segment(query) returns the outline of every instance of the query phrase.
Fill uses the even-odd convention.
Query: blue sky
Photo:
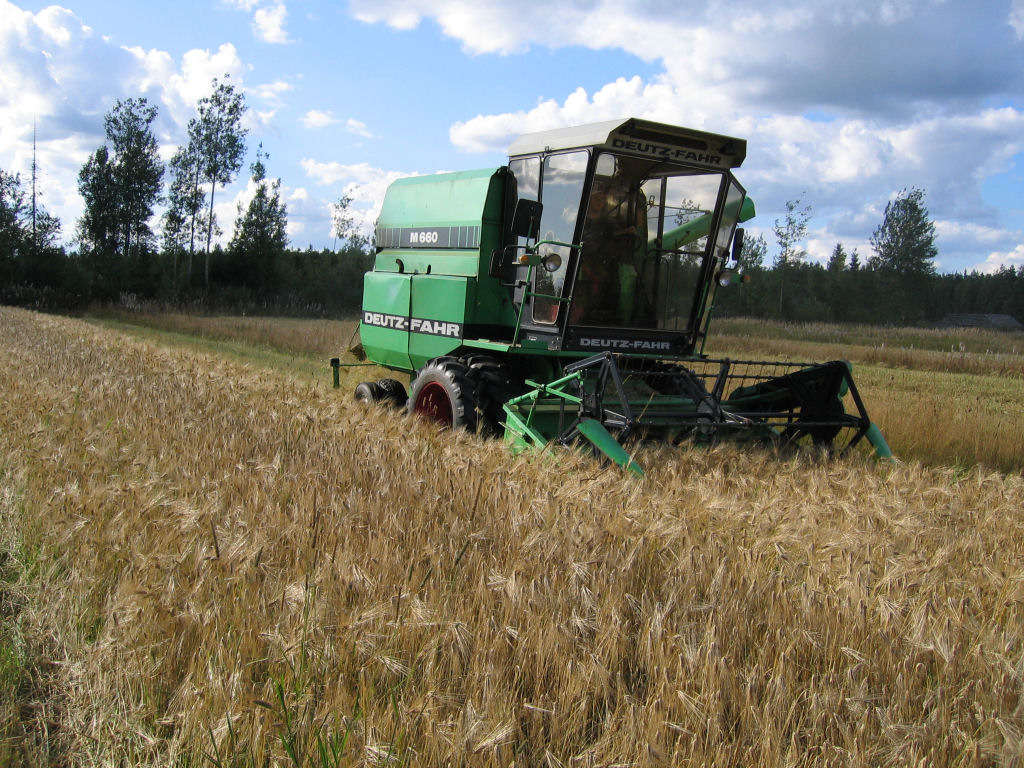
[[[144,96],[161,109],[156,134],[168,158],[213,77],[227,74],[247,95],[250,161],[260,141],[269,154],[268,173],[281,179],[288,206],[290,243],[296,247],[332,245],[329,204],[347,192],[364,227],[370,229],[387,183],[398,176],[502,164],[510,140],[522,132],[634,115],[748,138],[748,159],[738,174],[759,207],[751,228],[772,240],[771,227],[790,199],[799,198],[814,209],[806,244],[810,257],[825,260],[837,242],[865,257],[887,201],[904,188],[921,187],[938,232],[939,268],[946,271],[1024,264],[1024,0],[792,0],[775,8],[758,0],[635,0],[627,4],[601,0],[239,0],[116,2],[69,0],[62,4],[0,0],[0,168],[26,176],[30,167],[32,123],[36,122],[44,204],[62,219],[65,239],[71,241],[81,206],[76,187],[77,171],[103,139],[102,118],[118,98]],[[217,194],[219,223],[229,237],[237,208],[251,193],[244,170],[239,181]]]

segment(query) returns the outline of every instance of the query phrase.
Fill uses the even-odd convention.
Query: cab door
[[[575,242],[580,209],[590,155],[589,150],[577,150],[538,157],[520,158],[512,161],[511,167],[518,180],[518,196],[539,200],[544,205],[539,231],[539,241],[554,241],[571,244]],[[565,303],[571,284],[570,276],[575,266],[573,249],[563,245],[541,245],[542,254],[556,253],[561,258],[561,265],[554,271],[535,268],[530,276],[530,296],[521,288],[516,297],[517,303],[524,300],[523,325],[541,331],[558,332],[560,325],[564,325]],[[518,267],[517,282],[527,281],[528,267]]]

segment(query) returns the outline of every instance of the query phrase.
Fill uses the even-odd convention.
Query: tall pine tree
[[[871,262],[874,268],[909,276],[932,275],[936,270],[933,262],[937,254],[935,242],[935,227],[924,205],[924,192],[918,188],[903,189],[895,199],[887,203],[882,223],[876,228],[870,240],[875,255]]]
[[[27,239],[26,226],[26,217],[29,211],[25,201],[25,194],[19,175],[8,173],[0,168],[0,289],[5,288],[19,280],[21,262]]]
[[[198,105],[198,118],[196,124],[196,147],[200,161],[203,182],[210,184],[208,212],[206,227],[206,254],[204,270],[204,283],[209,288],[209,257],[215,227],[214,216],[214,199],[217,186],[230,184],[243,163],[247,130],[240,124],[247,109],[243,95],[227,82],[220,82],[215,78],[212,85],[212,94],[201,99]]]
[[[786,214],[783,220],[776,220],[773,228],[779,248],[775,263],[779,289],[778,300],[778,318],[785,318],[791,313],[791,307],[787,305],[786,284],[790,277],[790,267],[803,262],[806,252],[801,243],[806,236],[807,226],[811,216],[811,208],[809,204],[800,209],[800,198],[786,202]],[[787,304],[792,304],[792,296]]]
[[[90,155],[79,174],[78,187],[85,204],[78,226],[78,240],[90,264],[94,284],[100,295],[111,296],[127,288],[132,273],[138,271],[137,281],[147,282],[146,267],[154,239],[149,223],[161,192],[163,169],[152,127],[158,111],[144,98],[133,98],[117,102],[104,121],[107,142]]]
[[[266,295],[278,287],[281,263],[287,249],[287,209],[280,196],[280,180],[276,179],[272,182],[267,181],[265,162],[269,157],[259,146],[256,160],[251,166],[252,181],[255,185],[255,194],[244,212],[240,206],[229,251],[241,277],[261,294]]]
[[[105,119],[106,136],[113,149],[113,175],[116,192],[118,241],[121,251],[127,260],[131,255],[151,246],[154,238],[149,222],[153,215],[153,208],[160,195],[164,167],[159,157],[157,142],[152,132],[152,125],[157,115],[157,108],[149,104],[145,98],[130,98],[118,102]]]
[[[199,149],[197,119],[191,119],[188,126],[188,142],[177,149],[169,164],[170,180],[168,187],[168,205],[163,222],[164,250],[172,256],[172,283],[176,291],[182,282],[179,272],[179,257],[184,252],[188,257],[185,278],[186,285],[191,285],[193,262],[197,241],[201,242],[207,238],[208,219],[203,215],[206,198],[201,185],[203,177],[203,167]]]
[[[923,202],[925,192],[916,188],[902,190],[896,199],[887,203],[882,223],[875,230],[870,240],[874,253],[868,265],[878,274],[881,283],[884,302],[887,306],[889,316],[902,324],[920,322],[928,313],[927,289],[936,271],[934,260],[938,252],[935,243],[935,227]]]

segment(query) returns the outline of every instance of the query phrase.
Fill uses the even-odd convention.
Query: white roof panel
[[[627,121],[620,119],[595,123],[524,134],[517,138],[509,148],[509,157],[527,154],[603,144],[607,142],[609,135]]]
[[[586,147],[598,147],[612,149],[617,152],[682,163],[721,168],[736,168],[745,160],[746,140],[634,118],[628,118],[525,134],[516,139],[509,148],[509,156],[513,157]]]

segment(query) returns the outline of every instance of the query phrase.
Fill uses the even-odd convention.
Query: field
[[[1024,389],[1024,335],[972,330],[885,329],[865,326],[799,325],[737,319],[716,322],[707,353],[739,359],[828,360],[839,358],[853,361],[855,378],[873,419],[880,425],[898,457],[931,465],[965,467],[981,464],[1004,471],[1024,470]],[[138,334],[145,329],[155,341],[196,346],[198,337],[204,350],[300,376],[311,382],[325,382],[324,361],[345,352],[356,340],[356,322],[153,314],[126,314],[104,318],[105,325]],[[350,393],[358,381],[388,375],[383,369],[344,368],[343,393]]]
[[[721,327],[722,354],[803,357],[850,357],[871,412],[905,461],[884,465],[859,457],[834,462],[720,448],[647,452],[648,478],[637,481],[570,451],[514,458],[498,442],[444,433],[396,414],[361,410],[331,388],[323,359],[346,349],[353,325],[151,318],[148,331],[115,319],[96,324],[0,307],[0,765],[374,765],[556,766],[695,765],[1016,765],[1024,755],[1024,482],[1020,473],[1022,396],[1020,351],[1013,347],[942,349],[948,336],[881,354],[869,336],[823,356],[812,346],[830,341],[774,335],[771,348],[743,326]],[[373,375],[354,367],[350,381]]]

